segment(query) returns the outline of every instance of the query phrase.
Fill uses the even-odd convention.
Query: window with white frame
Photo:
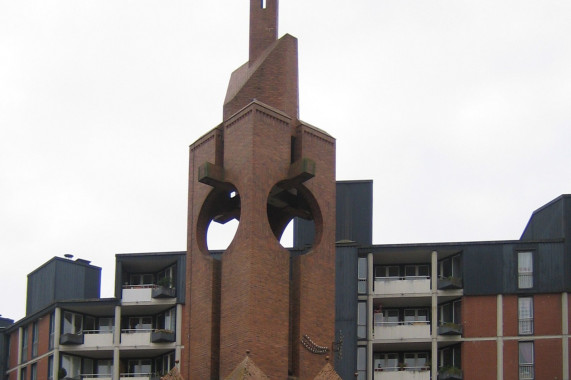
[[[533,254],[530,250],[525,252],[518,252],[518,288],[523,289],[528,289],[533,287]]]
[[[534,346],[533,342],[519,342],[519,380],[534,380]]]
[[[407,322],[427,322],[428,320],[428,309],[419,308],[415,308],[413,309],[405,309],[404,312],[404,321]]]
[[[457,300],[452,302],[447,303],[439,305],[439,320],[440,324],[451,323],[457,324],[461,324],[461,300]]]
[[[71,378],[79,378],[81,371],[81,358],[76,356],[67,355],[63,354],[61,358],[61,368],[65,369],[66,373],[66,377]]]
[[[444,259],[439,262],[439,278],[462,278],[462,257],[459,253],[457,255]]]
[[[383,265],[385,266],[379,266],[375,267],[375,277],[378,278],[388,278],[386,277],[398,278],[400,275],[400,269],[398,265],[393,265],[389,266]]]
[[[430,269],[429,265],[423,264],[419,265],[406,265],[405,268],[405,277],[408,278],[413,277],[417,277],[426,278],[430,276]]]
[[[518,297],[518,333],[521,335],[533,335],[533,297]]]
[[[382,322],[385,324],[391,325],[395,325],[399,323],[399,310],[397,309],[387,309],[383,311]]]
[[[426,369],[428,364],[428,353],[425,352],[421,353],[404,353],[404,369],[411,371],[417,371]]]
[[[374,367],[375,371],[381,371],[385,372],[398,371],[399,368],[398,363],[399,358],[397,353],[375,353],[374,362]]]
[[[128,373],[133,376],[138,377],[136,376],[150,375],[152,372],[152,359],[139,359],[137,360],[128,360]]]
[[[63,329],[62,334],[83,334],[83,317],[82,315],[66,311],[64,313],[63,325]]]
[[[100,317],[98,320],[98,330],[100,334],[103,333],[111,333],[113,332],[114,322],[114,318],[110,317]]]
[[[139,316],[135,317],[128,317],[128,332],[147,332],[151,330],[153,321],[152,317],[148,316]]]

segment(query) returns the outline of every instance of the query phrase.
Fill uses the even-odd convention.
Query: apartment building
[[[348,376],[355,369],[359,379],[379,380],[477,379],[520,380],[543,379],[569,379],[569,302],[570,272],[571,196],[563,195],[534,212],[520,240],[509,241],[380,245],[363,246],[347,239],[337,244],[337,273],[347,281],[348,272],[356,274],[353,286],[338,288],[337,328],[351,333],[345,335],[345,347],[355,353],[336,362],[338,373]],[[338,296],[346,291],[358,293],[354,301],[347,295]],[[357,310],[352,315],[346,310]],[[354,332],[355,340],[348,339]],[[354,321],[356,328],[349,326]]]
[[[184,299],[185,252],[167,252],[169,253],[124,254],[116,255],[116,277],[115,298],[99,298],[100,269],[81,259],[74,260],[55,257],[28,275],[27,316],[6,328],[4,335],[8,337],[7,361],[8,367],[3,378],[10,380],[113,379],[150,380],[168,372],[180,356],[181,338],[182,303]]]

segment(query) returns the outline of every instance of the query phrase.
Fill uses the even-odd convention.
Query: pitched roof
[[[269,380],[269,377],[267,376],[257,367],[249,356],[245,356],[247,357],[236,367],[232,373],[225,378],[225,380],[246,380],[250,379],[263,380]]]
[[[319,373],[314,379],[315,380],[342,380],[341,378],[336,372],[330,363],[327,363]]]

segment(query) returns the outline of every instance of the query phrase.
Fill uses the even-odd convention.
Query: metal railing
[[[407,371],[414,371],[418,372],[425,371],[429,371],[430,369],[428,365],[424,366],[411,366],[403,365],[405,366],[399,365],[401,366],[391,367],[378,367],[373,370],[376,372],[381,372],[386,371],[386,372]]]
[[[519,380],[533,380],[534,378],[534,365],[532,364],[520,364],[519,367]]]
[[[532,288],[533,286],[533,274],[534,273],[531,272],[527,273],[519,273],[518,276],[518,287],[521,289],[525,289]]]
[[[401,326],[424,325],[428,325],[432,322],[428,321],[393,321],[385,322],[387,321],[382,321],[380,322],[374,322],[375,327],[376,326]]]
[[[534,328],[533,318],[523,318],[518,320],[518,330],[519,334],[524,335],[532,335],[533,333],[533,326]]]
[[[380,280],[387,281],[385,280],[392,281],[412,280],[426,279],[430,279],[430,276],[397,276],[381,277],[377,276],[376,275],[375,280]]]

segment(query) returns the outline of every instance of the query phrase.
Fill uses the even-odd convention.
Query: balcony
[[[408,276],[406,277],[376,277],[374,284],[374,294],[379,295],[393,295],[421,293],[430,293],[431,282],[429,277],[423,276]]]
[[[120,380],[159,380],[160,376],[152,374],[148,373],[121,373],[120,376]]]
[[[424,367],[422,368],[404,368],[404,370],[401,368],[379,368],[375,369],[374,376],[374,380],[430,380],[430,371],[428,367]]]
[[[151,333],[150,338],[152,343],[170,343],[175,342],[176,339],[175,332],[170,330],[166,330],[162,329],[163,330],[156,330],[152,332]]]
[[[140,329],[123,329],[121,335],[121,346],[131,346],[136,347],[145,346],[149,346],[150,343],[173,343],[176,339],[176,335],[174,331],[168,330]]]
[[[75,333],[65,333],[60,336],[60,344],[63,345],[80,345],[84,343],[84,337],[83,333],[73,334]]]
[[[151,293],[151,297],[155,299],[158,298],[172,298],[176,297],[176,292],[175,288],[168,287],[159,285],[159,286],[153,288]]]
[[[442,277],[438,279],[437,288],[440,290],[449,290],[462,289],[463,285],[462,282],[462,278],[456,277]]]
[[[458,335],[462,335],[462,325],[450,322],[444,322],[438,326],[438,334],[441,335],[449,336]]]
[[[110,374],[81,374],[80,376],[81,380],[112,380],[112,375]]]
[[[408,339],[412,340],[419,339],[431,339],[430,325],[430,321],[418,321],[410,322],[376,322],[374,329],[374,340],[396,340],[400,341]]]
[[[519,379],[522,380],[533,380],[534,378],[534,365],[532,364],[520,364],[519,367]]]
[[[462,370],[456,367],[443,367],[439,369],[438,378],[438,380],[463,380],[463,374]]]
[[[176,289],[162,286],[152,285],[124,285],[122,291],[122,303],[138,303],[142,302],[155,303],[169,303],[176,295]]]

